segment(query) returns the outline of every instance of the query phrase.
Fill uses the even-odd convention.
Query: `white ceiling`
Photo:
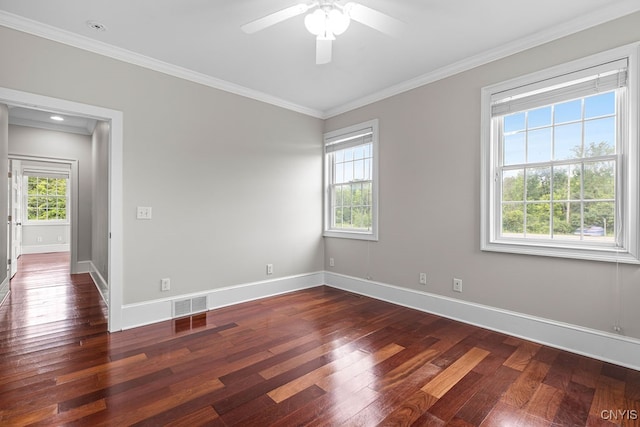
[[[86,135],[92,135],[96,125],[97,121],[91,118],[79,117],[54,112],[14,106],[9,106],[9,124],[39,128]],[[55,120],[50,117],[55,116],[63,120]]]
[[[302,0],[50,0],[0,0],[0,24],[264,101],[317,117],[328,117],[385,97],[624,15],[640,10],[640,0],[547,0],[525,1],[503,0],[358,0],[363,4],[404,21],[404,31],[399,37],[390,37],[355,22],[333,44],[333,61],[325,65],[315,65],[315,37],[306,31],[301,15],[251,35],[241,32],[240,25],[297,3]],[[108,30],[100,32],[86,26],[89,20],[103,24]]]

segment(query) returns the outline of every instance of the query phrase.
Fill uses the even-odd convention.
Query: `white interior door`
[[[9,203],[11,215],[10,224],[10,275],[11,279],[17,273],[18,265],[18,258],[21,254],[22,250],[22,186],[23,182],[21,173],[19,160],[10,160],[10,169],[11,173],[10,184],[10,198]]]

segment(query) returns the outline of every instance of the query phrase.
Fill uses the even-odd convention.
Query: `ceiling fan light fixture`
[[[305,18],[305,26],[310,33],[319,36],[325,32],[325,27],[326,15],[324,11],[320,9],[318,9],[313,12],[308,14]]]
[[[333,35],[339,35],[345,32],[349,25],[350,21],[349,17],[339,10],[334,8],[327,10],[320,8],[305,16],[305,26],[310,33],[317,36],[330,37]]]
[[[348,28],[350,23],[350,18],[339,10],[337,9],[332,9],[327,13],[327,17],[326,22],[331,31],[335,35],[340,35],[345,32]]]

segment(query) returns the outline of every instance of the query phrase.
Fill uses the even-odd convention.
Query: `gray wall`
[[[91,136],[28,127],[13,125],[9,125],[9,154],[71,160],[77,160],[78,168],[78,240],[77,257],[78,261],[91,261],[91,227],[92,215],[91,208],[92,190],[91,181],[92,173]]]
[[[12,89],[65,99],[122,111],[124,120],[123,166],[124,192],[124,262],[123,303],[128,304],[272,278],[323,270],[323,243],[321,235],[322,195],[322,121],[317,119],[33,36],[0,27],[0,85]],[[135,218],[136,206],[152,206],[152,221],[140,221]],[[160,278],[171,277],[172,290],[160,292]],[[274,264],[274,276],[265,276],[266,263]]]
[[[626,334],[640,338],[640,270],[637,266],[480,252],[480,193],[480,87],[640,39],[640,14],[635,14],[405,93],[323,122],[306,116],[1,27],[0,32],[0,86],[120,110],[124,115],[124,303],[132,303],[265,279],[265,263],[274,263],[276,277],[325,269],[423,291],[418,283],[418,272],[427,272],[430,292],[607,331],[619,317]],[[375,118],[380,118],[380,241],[375,243],[321,238],[322,162],[321,133]],[[136,206],[153,206],[153,220],[144,222],[134,219]],[[451,293],[451,277],[464,279],[464,294]],[[158,282],[163,276],[172,278],[172,291],[162,293]],[[617,276],[623,297],[615,296]],[[335,268],[322,262],[335,257]]]
[[[108,205],[109,195],[108,156],[110,128],[109,124],[105,122],[99,122],[96,127],[92,136],[92,221],[92,262],[98,272],[107,283],[108,281]],[[102,294],[106,295],[105,289]]]
[[[482,87],[604,50],[640,40],[640,13],[624,18],[471,70],[336,117],[326,121],[325,131],[329,131],[374,118],[380,119],[380,239],[378,243],[333,239],[325,239],[325,269],[358,277],[372,276],[373,280],[419,290],[425,290],[418,282],[419,272],[427,272],[429,285],[425,291],[610,332],[615,321],[619,319],[626,335],[640,338],[640,266],[483,252],[480,251],[480,97]],[[464,293],[458,294],[451,291],[453,276],[463,279]],[[328,267],[329,256],[335,258],[335,267]]]

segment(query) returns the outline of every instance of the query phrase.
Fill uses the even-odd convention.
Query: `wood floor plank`
[[[0,425],[155,426],[342,426],[404,425],[469,427],[502,425],[532,427],[594,426],[603,427],[638,425],[638,420],[606,420],[602,411],[640,411],[640,372],[462,323],[324,286],[289,293],[111,334],[107,333],[107,310],[89,274],[69,275],[69,254],[40,254],[19,257],[19,271],[12,283],[12,291],[0,309]]]
[[[522,372],[522,373],[509,388],[501,400],[510,405],[518,408],[522,408],[528,403],[546,376],[550,368],[549,366],[533,359]],[[510,366],[512,369],[516,369],[520,366],[516,365],[516,367]]]
[[[459,381],[466,375],[490,353],[488,351],[477,348],[472,348],[422,388],[423,391],[437,398],[441,398],[446,393]]]
[[[521,371],[523,371],[529,364],[542,345],[528,342],[523,342],[511,356],[504,362],[505,366]]]

